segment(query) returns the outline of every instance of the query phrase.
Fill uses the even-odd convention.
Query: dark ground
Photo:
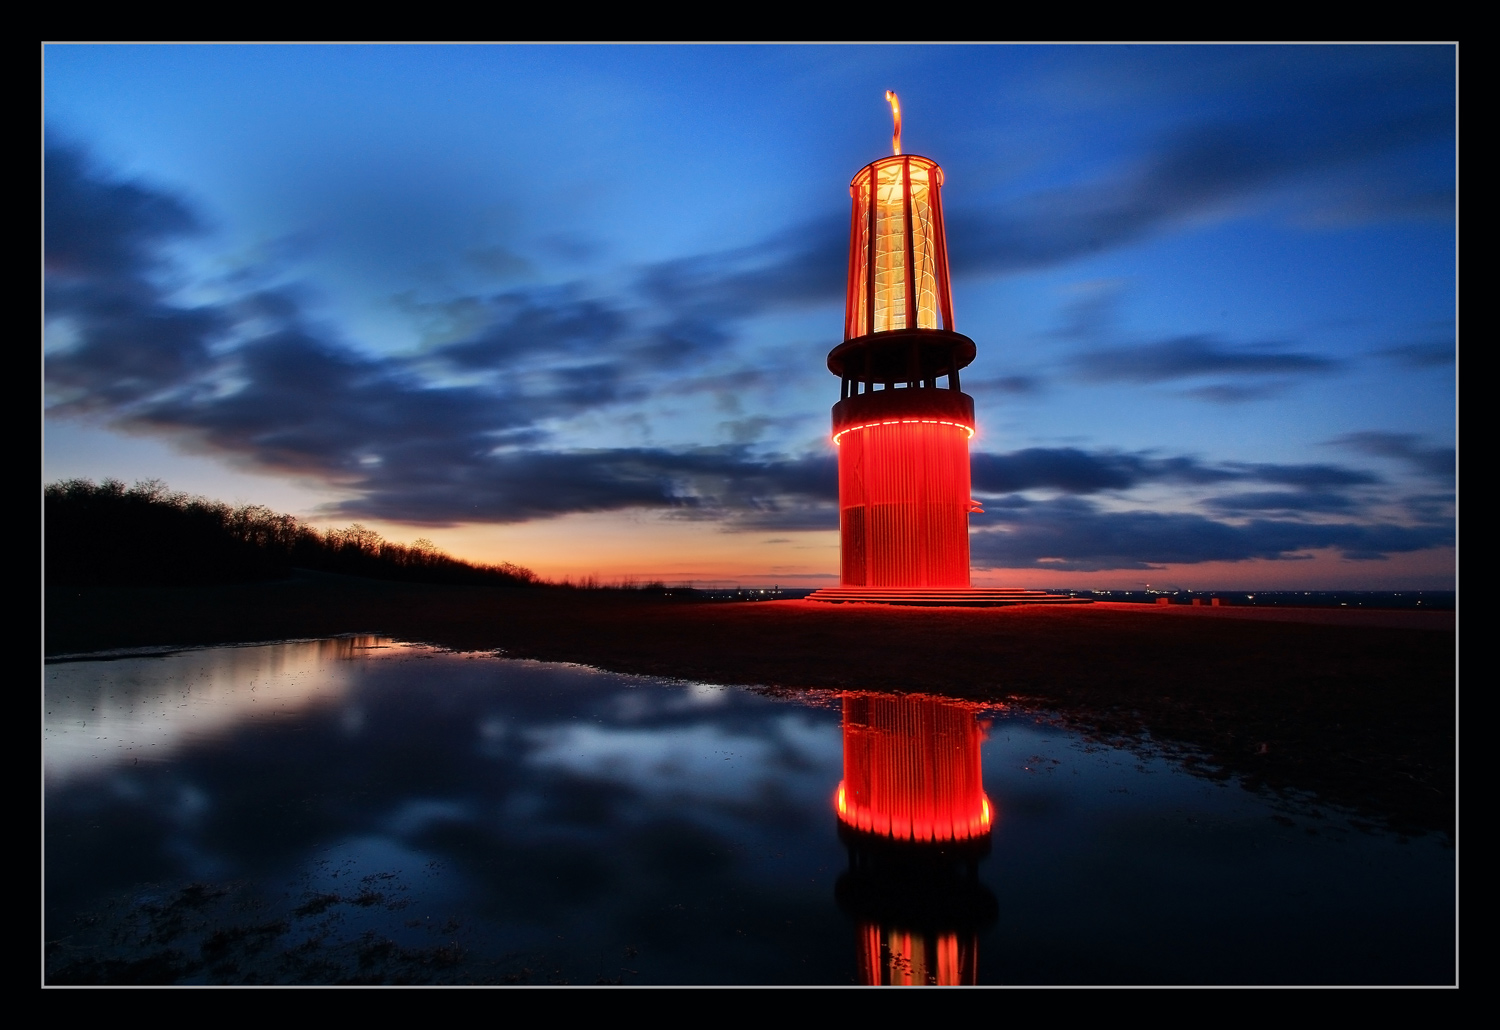
[[[370,632],[462,650],[501,652],[506,656],[582,663],[621,672],[792,690],[811,688],[889,689],[988,701],[1020,701],[1049,711],[1084,732],[1126,743],[1144,740],[1178,753],[1204,776],[1239,775],[1250,787],[1313,793],[1406,832],[1454,830],[1456,797],[1456,619],[1453,612],[1203,608],[1117,604],[924,609],[808,602],[694,603],[647,595],[557,589],[419,585],[302,572],[290,580],[232,586],[48,588],[44,647],[48,656],[118,648],[235,643]]]

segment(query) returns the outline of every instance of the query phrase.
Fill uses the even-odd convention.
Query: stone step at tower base
[[[1091,599],[1017,588],[917,588],[839,587],[821,589],[808,596],[806,600],[831,603],[866,603],[913,606],[950,606],[983,607],[1028,604],[1092,604]]]

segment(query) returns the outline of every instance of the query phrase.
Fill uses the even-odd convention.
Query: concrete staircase
[[[833,603],[868,603],[913,606],[954,606],[981,607],[1026,604],[1092,604],[1092,600],[1017,588],[896,588],[874,587],[839,587],[820,589],[807,596],[806,600]]]

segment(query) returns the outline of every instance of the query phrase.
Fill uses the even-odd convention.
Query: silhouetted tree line
[[[228,583],[285,578],[294,567],[373,578],[453,584],[533,585],[539,580],[531,570],[511,564],[479,565],[452,558],[423,539],[410,546],[387,541],[361,525],[322,531],[260,505],[234,506],[173,491],[154,479],[128,488],[120,482],[73,479],[45,486],[44,512],[46,578],[49,583],[91,585]]]

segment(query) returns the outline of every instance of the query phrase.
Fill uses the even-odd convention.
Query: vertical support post
[[[864,295],[852,295],[860,284],[860,264],[863,251],[860,245],[860,232],[865,222],[859,204],[860,184],[856,181],[851,186],[852,205],[846,291],[846,317],[845,340],[864,334],[859,324],[865,310]]]
[[[878,176],[876,166],[872,164],[869,171],[870,187],[867,226],[865,293],[866,318],[865,327],[866,334],[876,332],[874,319],[877,263],[876,262],[876,241],[878,194]]]
[[[914,249],[910,165],[911,159],[908,155],[902,161],[903,177],[903,189],[905,264],[905,296],[906,300],[904,328],[918,328],[916,309],[916,281],[914,265]]]
[[[933,237],[938,276],[938,300],[941,310],[942,329],[955,332],[952,300],[951,281],[946,242],[946,234],[942,208],[940,182],[942,175],[940,169],[934,168],[930,173],[930,204],[933,216]]]

